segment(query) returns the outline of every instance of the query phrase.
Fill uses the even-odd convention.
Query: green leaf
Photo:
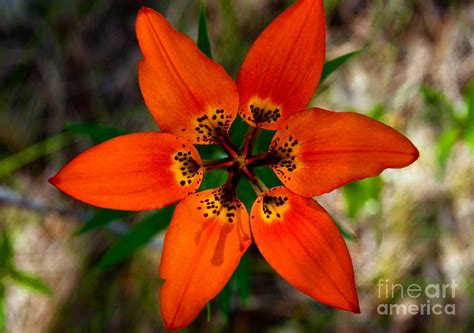
[[[237,189],[237,194],[239,198],[243,203],[246,208],[248,213],[250,214],[251,209],[255,200],[257,196],[254,190],[249,181],[246,177],[242,177],[240,181],[239,182]]]
[[[471,149],[474,153],[474,124],[471,124],[473,125],[469,128],[467,130],[464,136],[464,139],[466,143]]]
[[[271,142],[275,134],[275,131],[263,130],[260,134],[252,152],[252,154],[256,155],[262,152],[267,152]]]
[[[223,149],[220,145],[195,145],[196,149],[197,149],[202,160],[215,160],[222,159],[228,157],[224,150]]]
[[[230,136],[231,139],[235,146],[240,147],[242,144],[245,136],[248,130],[249,126],[242,118],[238,115],[232,124],[229,132]]]
[[[346,213],[348,217],[353,219],[357,218],[364,208],[371,209],[375,214],[381,208],[380,201],[380,196],[383,186],[383,184],[380,177],[372,177],[348,184],[343,187],[342,190],[346,208]]]
[[[376,120],[381,121],[385,113],[385,109],[384,105],[380,104],[376,104],[368,114],[368,116]]]
[[[8,270],[8,277],[14,281],[18,285],[24,288],[37,293],[48,296],[53,294],[52,290],[49,285],[40,278],[32,275],[28,273],[15,270]]]
[[[335,223],[342,235],[345,239],[353,241],[358,239],[357,238],[356,235],[355,235],[351,232],[347,230],[336,220],[331,216],[331,217]]]
[[[6,308],[5,285],[2,279],[0,279],[0,333],[1,333],[5,332],[6,328]]]
[[[203,180],[199,189],[199,191],[202,191],[218,187],[224,185],[228,177],[228,171],[226,170],[214,170],[211,172],[205,173],[204,176]]]
[[[207,25],[207,21],[206,8],[205,0],[200,0],[199,16],[198,37],[198,42],[197,44],[200,50],[210,58],[212,59],[211,45],[210,44]]]
[[[0,177],[7,175],[20,168],[40,158],[53,153],[72,143],[72,139],[67,133],[62,133],[48,138],[25,149],[0,161]]]
[[[454,107],[450,101],[439,91],[431,87],[427,86],[423,86],[421,89],[421,93],[424,99],[425,104],[430,108],[429,116],[441,124],[444,124],[443,118],[447,116],[450,121],[457,125],[464,126],[463,121],[456,112]]]
[[[120,220],[130,215],[131,212],[106,209],[101,209],[96,213],[88,220],[87,220],[85,224],[75,232],[76,235],[80,235],[91,231],[106,225],[112,222]]]
[[[474,128],[474,79],[472,79],[468,84],[464,95],[467,107],[467,121],[471,129]]]
[[[271,168],[267,166],[262,166],[264,167],[258,167],[254,169],[257,176],[262,180],[265,185],[269,188],[280,186],[282,185],[282,183]]]
[[[65,130],[74,135],[79,136],[85,136],[91,139],[97,143],[103,142],[118,136],[127,134],[128,132],[124,130],[102,125],[97,124],[85,123],[71,123],[66,126]]]
[[[236,291],[239,298],[243,304],[247,304],[250,296],[250,278],[251,274],[250,270],[249,257],[247,253],[245,253],[240,260],[239,264],[229,281],[223,289],[219,294],[217,298],[219,309],[224,317],[228,318],[231,312],[232,308],[232,297],[235,291]]]
[[[439,169],[442,171],[445,169],[446,165],[451,153],[452,149],[457,141],[459,136],[459,131],[454,129],[450,129],[442,133],[436,143],[436,158]]]
[[[249,256],[246,252],[241,258],[238,266],[231,279],[235,285],[237,290],[237,294],[243,303],[243,304],[247,304],[249,300],[250,296],[250,279],[251,275],[250,268]]]
[[[207,320],[208,324],[210,322],[212,318],[212,313],[211,304],[212,303],[208,302],[206,308],[207,316]]]
[[[175,205],[166,207],[155,212],[146,217],[143,221],[137,224],[129,233],[124,236],[103,256],[98,264],[98,268],[102,269],[106,269],[118,263],[131,256],[133,253],[146,244],[159,232],[168,226],[171,220]]]
[[[230,315],[232,308],[232,284],[230,280],[229,281],[219,294],[218,293],[217,299],[218,307],[220,312],[223,316],[224,318],[228,319]]]
[[[357,55],[360,54],[363,49],[363,48],[358,50],[350,52],[346,54],[331,60],[325,62],[322,73],[319,85],[320,84],[326,80],[329,76],[331,74],[337,69],[344,64]]]
[[[330,17],[335,10],[340,6],[341,0],[325,0],[324,2],[324,6],[326,17]]]
[[[6,228],[4,228],[1,233],[0,244],[0,270],[5,269],[6,269],[11,266],[13,255],[13,250],[11,242],[10,237]],[[0,273],[0,277],[1,279],[1,275]]]

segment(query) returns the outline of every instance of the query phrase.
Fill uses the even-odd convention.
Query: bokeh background
[[[359,316],[322,306],[288,286],[264,261],[253,246],[224,291],[187,330],[191,332],[468,332],[474,331],[474,2],[465,0],[325,0],[328,30],[327,60],[360,50],[319,87],[312,104],[340,111],[356,111],[381,120],[406,134],[422,152],[419,161],[404,170],[389,170],[376,178],[352,184],[319,198],[325,208],[332,213],[343,231],[353,259],[362,312]],[[157,299],[159,285],[158,266],[165,227],[159,219],[170,212],[134,214],[98,211],[67,198],[46,182],[70,158],[101,140],[124,131],[158,130],[143,102],[137,83],[137,61],[140,57],[134,30],[136,12],[145,5],[162,12],[177,29],[197,38],[199,5],[198,0],[150,1],[122,0],[1,0],[0,11],[0,332],[163,332]],[[214,56],[234,78],[248,48],[265,26],[292,2],[283,0],[207,0],[209,32]],[[377,283],[381,278],[404,286],[457,282],[456,295],[429,301],[456,304],[456,315],[379,315],[377,306],[383,303],[408,304],[427,303],[426,297],[378,297]]]

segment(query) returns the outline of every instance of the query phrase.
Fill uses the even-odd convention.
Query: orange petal
[[[282,182],[290,189],[296,193],[309,197],[325,193],[353,181],[377,175],[387,168],[401,168],[409,165],[417,159],[419,154],[415,146],[404,136],[392,128],[382,123],[360,114],[345,112],[334,112],[321,109],[309,109],[291,118],[277,131],[270,147],[270,151],[273,157],[272,167]]]
[[[178,204],[175,211],[169,228],[166,234],[160,269],[161,278],[165,280],[160,291],[160,304],[162,316],[167,329],[178,329],[188,325],[199,313],[202,308],[222,290],[237,266],[242,256],[251,243],[247,212],[241,201],[228,193],[222,187],[197,193],[188,197]]]
[[[319,82],[324,64],[325,52],[325,21],[323,4],[322,0],[300,0],[275,19],[263,32],[250,49],[238,75],[237,84],[240,96],[240,111],[243,118],[251,125],[271,130],[275,130],[284,119],[299,111],[304,110],[310,101]]]
[[[301,197],[282,187],[276,187],[260,195],[252,208],[251,215],[251,226],[252,234],[256,244],[263,256],[276,271],[293,286],[320,302],[338,308],[358,313],[359,309],[357,293],[355,287],[353,269],[351,259],[345,243],[337,227],[323,208],[313,199]]]
[[[124,210],[145,210],[161,208],[179,200],[196,191],[202,180],[201,160],[197,151],[188,141],[170,134],[160,133],[138,133],[117,137],[89,149],[78,156],[59,171],[57,175],[50,179],[51,183],[70,196],[89,204],[105,208]]]
[[[161,130],[181,136],[196,144],[205,144],[218,143],[217,139],[223,132],[227,132],[237,113],[239,96],[235,84],[222,67],[204,55],[190,38],[176,31],[162,15],[148,8],[142,8],[137,16],[136,31],[140,47],[144,60],[139,62],[139,84],[146,103]]]

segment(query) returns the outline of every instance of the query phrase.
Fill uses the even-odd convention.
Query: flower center
[[[256,155],[252,155],[254,145],[259,137],[261,129],[250,127],[241,145],[240,149],[236,148],[230,140],[226,141],[222,141],[224,149],[229,157],[218,160],[204,161],[204,168],[205,172],[211,172],[217,169],[226,169],[229,173],[228,181],[225,186],[230,192],[235,193],[241,177],[243,176],[247,178],[257,194],[267,191],[267,187],[256,174],[255,168],[265,166],[269,166],[276,172],[280,179],[291,180],[291,173],[295,171],[298,167],[298,159],[299,141],[295,138],[291,136],[283,139],[279,137],[275,138],[270,147],[267,153],[261,153]]]

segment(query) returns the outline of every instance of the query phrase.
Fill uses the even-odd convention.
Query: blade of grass
[[[232,293],[232,289],[231,282],[230,280],[218,295],[217,298],[217,302],[219,310],[222,316],[226,319],[228,319],[230,315],[232,306],[231,307]]]
[[[249,256],[246,252],[242,257],[240,261],[238,266],[230,279],[226,285],[217,297],[217,301],[219,309],[222,315],[228,320],[232,310],[232,298],[236,291],[239,298],[243,305],[247,304],[250,296],[250,275],[251,277],[250,267]]]
[[[436,143],[436,157],[438,165],[439,171],[442,172],[444,171],[446,166],[452,150],[457,141],[459,136],[459,132],[455,129],[448,129],[441,134]]]
[[[127,234],[120,239],[112,248],[107,251],[98,264],[98,268],[104,270],[124,260],[132,255],[133,253],[146,244],[159,232],[169,225],[175,206],[173,205],[159,210],[151,214],[138,224]]]
[[[52,290],[49,285],[40,278],[32,275],[28,273],[16,270],[9,270],[8,273],[8,277],[14,281],[18,285],[26,289],[37,293],[43,295],[48,296],[53,294]]]
[[[465,95],[465,99],[467,106],[467,118],[468,122],[471,126],[469,127],[474,128],[474,79],[468,83],[466,91],[464,95]]]
[[[209,39],[207,24],[206,5],[204,0],[200,0],[199,16],[198,37],[198,42],[197,44],[200,50],[210,58],[212,59],[212,54],[211,47]]]
[[[237,289],[237,293],[239,297],[243,304],[247,304],[249,300],[250,296],[250,279],[251,275],[250,268],[249,256],[246,252],[242,257],[238,266],[232,277],[235,283]]]
[[[206,307],[207,313],[207,321],[208,323],[211,322],[211,315],[212,317],[211,308],[211,304],[212,303],[208,302]]]
[[[72,143],[72,137],[67,133],[62,133],[48,138],[25,149],[0,161],[0,177],[10,174],[20,168],[42,157],[46,156],[55,152]]]
[[[357,240],[357,236],[355,235],[351,232],[347,230],[332,216],[331,217],[341,233],[343,237],[343,238],[348,240],[353,241]]]
[[[460,127],[464,126],[464,119],[458,115],[454,106],[446,97],[442,92],[432,87],[426,85],[421,87],[421,93],[425,103],[428,107],[432,109],[432,115],[439,119],[438,121],[444,125],[443,117],[447,116],[452,123]]]
[[[1,333],[5,332],[6,328],[6,309],[5,305],[6,301],[5,294],[5,287],[4,283],[2,279],[0,279],[0,333]]]
[[[3,229],[1,233],[0,244],[0,269],[6,269],[11,266],[11,263],[13,255],[13,251],[12,246],[8,232],[6,229]]]
[[[98,124],[84,123],[71,123],[66,126],[65,130],[76,136],[84,136],[88,137],[94,141],[94,142],[99,143],[113,138],[122,135],[127,134],[127,131],[124,130]]]
[[[101,227],[130,215],[130,212],[105,209],[101,209],[88,220],[87,219],[86,223],[75,232],[75,235],[80,235],[86,233]]]
[[[357,55],[361,53],[361,52],[364,48],[358,50],[350,52],[334,59],[325,62],[320,81],[319,85],[320,84],[328,78],[330,74],[331,74],[337,69],[344,64]]]
[[[367,208],[370,202],[377,203],[376,207],[380,207],[380,196],[383,188],[383,184],[380,177],[372,177],[348,184],[343,187],[342,190],[347,216],[352,219],[357,218],[363,210],[365,208]]]

